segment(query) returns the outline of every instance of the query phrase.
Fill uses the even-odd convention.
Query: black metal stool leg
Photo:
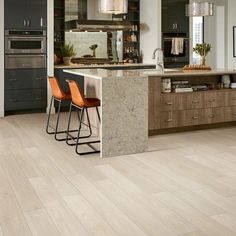
[[[58,101],[59,103],[57,114],[58,112],[57,118],[55,130],[54,138],[58,141],[63,141],[66,139],[64,138],[61,139],[57,138],[57,137],[59,122],[60,118],[61,104],[61,100]]]
[[[101,124],[101,120],[98,108],[97,106],[96,109],[99,121]]]
[[[53,95],[51,98],[49,110],[48,119],[47,118],[46,132],[49,134],[54,134],[54,132],[50,132],[49,130],[49,126],[51,115],[52,104],[54,100],[54,99]]]
[[[70,137],[69,133],[71,120],[72,106],[72,101],[70,104],[69,112],[68,123],[66,135],[66,142],[69,146],[70,145],[68,141],[68,140],[71,140],[71,138],[69,139],[69,135]]]
[[[91,125],[88,113],[88,109],[86,108],[85,107],[87,119],[88,123],[88,125],[90,133],[88,137],[89,137],[93,134],[92,133]]]

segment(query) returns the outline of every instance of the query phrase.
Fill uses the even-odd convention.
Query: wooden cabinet
[[[189,1],[187,0],[178,0],[180,1],[172,0],[162,0],[162,32],[189,32],[189,17],[186,16],[185,12],[185,8]]]
[[[5,29],[46,29],[47,27],[47,0],[20,0],[22,1],[14,0],[5,0],[4,7],[4,13],[5,20],[4,18]]]
[[[161,130],[175,128],[187,127],[228,122],[236,121],[236,90],[228,89],[216,90],[182,93],[161,93],[161,77],[149,77],[149,131]]]
[[[47,103],[47,69],[10,69],[5,71],[5,111],[33,109],[46,109]]]

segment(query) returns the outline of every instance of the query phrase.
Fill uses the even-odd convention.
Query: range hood
[[[75,31],[73,32],[80,31],[101,31],[105,32],[123,30],[132,30],[132,26],[130,22],[126,21],[113,21],[95,20],[73,20],[65,22],[65,30],[68,31]]]
[[[68,31],[108,31],[127,30],[132,29],[132,27],[131,23],[126,20],[122,20],[122,16],[121,18],[117,17],[117,20],[114,20],[114,17],[112,17],[112,14],[105,14],[100,12],[99,9],[100,8],[98,0],[72,0],[66,4],[70,4],[70,2],[75,1],[74,6],[68,6],[69,8],[76,9],[76,4],[78,10],[76,20],[70,20],[65,22],[65,30]]]

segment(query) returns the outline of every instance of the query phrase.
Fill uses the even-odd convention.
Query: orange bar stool
[[[62,89],[58,81],[55,77],[48,77],[52,92],[52,94],[49,111],[47,122],[46,131],[49,135],[54,134],[54,138],[58,141],[64,141],[67,139],[65,138],[58,138],[58,135],[63,133],[66,134],[67,132],[67,130],[58,131],[59,122],[60,120],[61,106],[62,102],[66,101],[71,100],[71,94],[69,93],[65,93]],[[52,106],[54,101],[57,101],[59,104],[57,114],[56,124],[55,127],[50,125],[51,112]],[[72,130],[69,132],[74,132],[78,130]],[[51,131],[48,130],[50,129]]]
[[[80,142],[79,143],[80,139],[90,138],[92,134],[92,130],[89,117],[88,110],[88,109],[92,108],[96,108],[97,115],[100,123],[101,121],[99,113],[98,108],[100,105],[100,100],[97,98],[85,98],[85,97],[79,86],[76,81],[70,80],[65,80],[68,82],[71,93],[71,98],[72,100],[70,106],[68,124],[67,130],[66,143],[71,146],[76,146],[75,150],[77,154],[82,155],[95,153],[99,153],[100,151],[95,148],[92,144],[101,142],[99,141],[101,140],[94,141]],[[78,116],[79,123],[78,130],[77,138],[72,138],[74,137],[69,134],[71,119],[71,115],[72,107],[76,108],[80,113]],[[89,135],[85,136],[80,135],[82,124],[88,126],[89,130]],[[94,151],[84,152],[79,152],[79,145],[87,145]],[[84,123],[84,116],[86,113],[87,120],[87,124]],[[74,139],[74,143],[69,143],[69,139],[70,140]]]

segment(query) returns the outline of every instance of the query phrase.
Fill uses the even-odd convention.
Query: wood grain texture
[[[154,136],[149,138],[149,152],[140,154],[102,159],[97,155],[92,155],[81,157],[74,153],[74,149],[61,142],[56,142],[53,137],[45,134],[46,114],[40,114],[9,116],[0,120],[0,236],[52,236],[104,236],[232,236],[236,236],[235,222],[236,218],[236,127]],[[67,117],[64,113],[62,116],[65,122]]]

